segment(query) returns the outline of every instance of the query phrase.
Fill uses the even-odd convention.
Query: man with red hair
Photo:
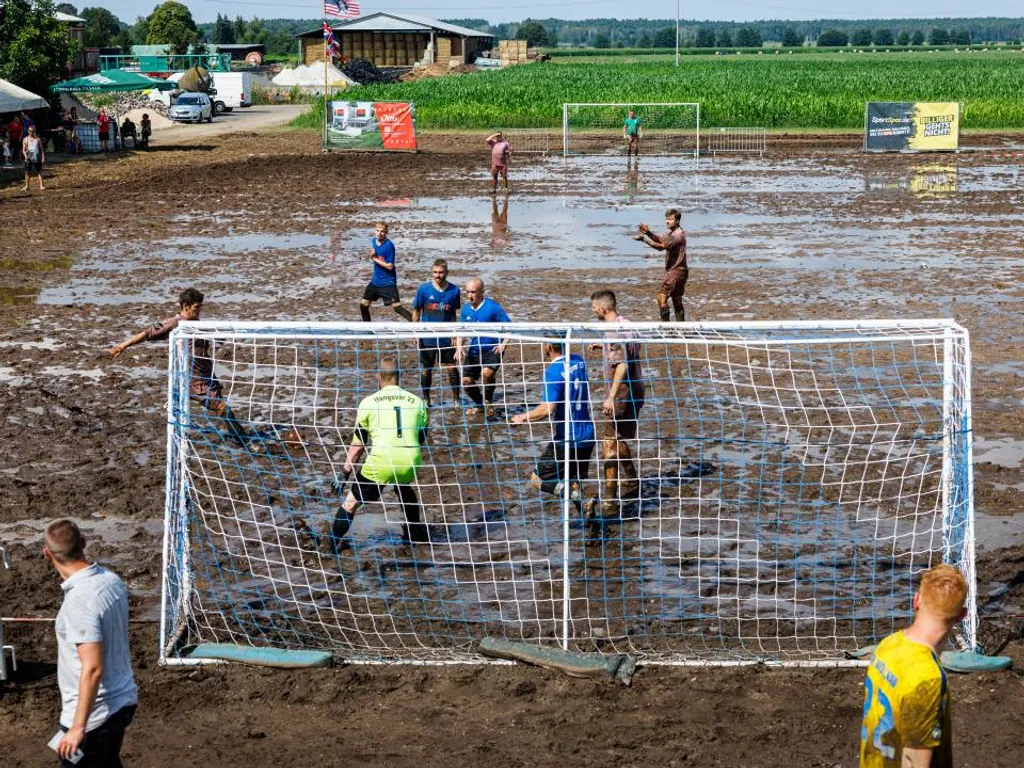
[[[865,681],[865,697],[860,743],[860,768],[945,768],[952,765],[951,713],[948,683],[938,655],[954,626],[965,617],[968,587],[964,576],[953,565],[939,564],[926,572],[913,599],[914,621],[910,627],[886,637],[877,647]]]

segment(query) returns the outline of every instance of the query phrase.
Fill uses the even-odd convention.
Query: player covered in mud
[[[335,540],[342,538],[347,532],[356,511],[364,504],[379,501],[385,486],[393,485],[405,517],[404,538],[409,544],[428,541],[428,529],[421,519],[420,505],[415,487],[416,473],[421,463],[421,446],[425,444],[429,417],[426,405],[422,399],[400,387],[400,371],[395,358],[381,358],[378,370],[379,390],[361,401],[358,407],[355,429],[343,468],[346,476],[355,471],[355,464],[369,445],[369,452],[332,524],[331,533]]]
[[[642,138],[642,128],[641,119],[636,116],[635,110],[629,109],[623,125],[623,137],[626,143],[627,156],[634,155],[638,157],[639,153],[640,141]]]
[[[250,437],[233,415],[223,395],[223,386],[214,376],[214,362],[209,339],[192,339],[190,354],[192,362],[191,378],[189,387],[190,399],[201,404],[212,413],[224,420],[231,436],[243,446]],[[183,321],[199,320],[205,296],[196,288],[187,288],[179,295],[179,313],[130,337],[110,350],[110,357],[117,358],[128,348],[147,341],[161,341],[167,339],[172,331]]]
[[[508,340],[487,336],[472,338],[456,338],[455,358],[462,366],[462,382],[465,392],[474,405],[467,409],[467,415],[475,415],[483,405],[487,417],[493,416],[493,402],[497,375]],[[474,278],[466,283],[467,304],[461,308],[461,322],[505,323],[510,322],[508,315],[498,302],[484,295],[485,287],[482,279]]]
[[[516,425],[549,420],[552,426],[552,440],[543,449],[530,480],[532,486],[560,498],[567,482],[570,487],[570,500],[582,512],[582,485],[589,476],[589,467],[595,444],[595,431],[590,412],[590,393],[585,360],[578,354],[566,355],[565,345],[560,342],[544,342],[543,355],[548,365],[544,374],[543,402],[530,411],[513,416],[511,423]],[[568,461],[568,472],[563,471]]]
[[[407,320],[412,320],[412,314],[401,303],[397,287],[396,252],[394,244],[388,237],[389,225],[379,220],[375,225],[376,231],[375,237],[371,238],[369,256],[373,264],[373,273],[360,301],[360,309],[361,319],[366,322],[371,322],[370,306],[379,299]]]
[[[926,572],[913,599],[914,621],[910,627],[886,637],[877,647],[866,677],[859,756],[861,768],[949,768],[952,764],[951,702],[947,678],[938,656],[954,626],[966,616],[967,583],[960,571],[950,564],[939,564]]]
[[[432,280],[419,286],[413,305],[412,321],[428,323],[454,322],[461,305],[461,291],[457,286],[447,281],[448,265],[445,259],[437,258],[432,266]],[[423,339],[419,340],[420,372],[420,385],[427,408],[431,406],[432,372],[439,360],[445,370],[457,404],[461,399],[461,380],[455,358],[455,347],[451,337]]]
[[[639,480],[630,445],[637,438],[639,413],[644,404],[645,392],[641,363],[641,346],[627,329],[628,321],[618,313],[616,297],[612,290],[598,290],[591,295],[591,310],[599,321],[609,324],[608,337],[614,337],[614,341],[592,345],[591,349],[602,352],[605,386],[605,396],[602,404],[601,453],[603,480],[601,511],[603,517],[617,516],[621,500],[637,496],[639,489]],[[588,516],[596,517],[596,510],[588,509]]]
[[[661,322],[668,322],[670,318],[668,304],[671,299],[676,322],[685,321],[683,299],[688,273],[685,231],[680,227],[681,215],[677,209],[668,209],[665,215],[667,231],[660,235],[654,234],[646,224],[642,223],[638,226],[639,233],[633,239],[643,243],[656,250],[665,251],[665,276],[656,298],[658,303]]]
[[[496,194],[498,187],[499,174],[503,181],[504,190],[507,194],[509,190],[507,168],[509,159],[512,153],[512,148],[506,137],[500,131],[493,134],[486,139],[487,144],[491,147],[491,173],[493,180],[492,194]]]

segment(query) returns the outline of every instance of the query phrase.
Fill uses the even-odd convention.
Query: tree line
[[[869,45],[965,45],[973,43],[1007,42],[1017,44],[1024,35],[1024,22],[1019,18],[986,17],[971,19],[824,20],[804,21],[769,20],[747,23],[680,20],[680,46],[691,48],[758,47],[767,42],[789,47],[808,45],[864,46]],[[451,23],[489,32],[502,39],[528,39],[532,45],[547,46],[563,45],[595,47],[662,48],[674,47],[676,42],[675,19],[591,19],[587,20],[529,19],[519,22],[492,24],[481,18],[447,19]]]

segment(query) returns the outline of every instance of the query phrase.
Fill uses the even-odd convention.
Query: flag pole
[[[677,0],[676,19],[675,49],[675,66],[679,67],[679,34],[680,0]]]
[[[327,91],[328,85],[328,64],[330,60],[329,46],[327,37],[324,35],[324,48],[325,52],[324,63],[324,80],[323,103],[324,120],[323,125],[323,134],[322,139],[324,148],[326,149],[328,138],[328,110],[329,112]],[[325,25],[329,23],[325,20]]]

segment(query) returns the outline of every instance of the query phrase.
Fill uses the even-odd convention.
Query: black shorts
[[[427,369],[431,369],[437,365],[438,357],[443,366],[451,366],[455,364],[455,350],[453,346],[433,347],[426,347],[421,344],[419,352],[421,367]]]
[[[481,378],[483,368],[491,368],[496,374],[501,364],[501,356],[495,351],[490,351],[479,354],[468,354],[463,365],[463,376],[475,382]]]
[[[59,760],[59,767],[66,768],[89,766],[121,766],[120,755],[126,729],[132,722],[137,709],[137,705],[130,705],[121,708],[99,726],[87,732],[84,740],[79,748],[85,756],[77,764],[64,760]],[[65,734],[68,730],[63,725],[59,728]]]
[[[362,296],[362,300],[374,303],[378,298],[388,305],[400,303],[397,285],[376,285],[371,282],[366,287]]]
[[[27,174],[32,174],[41,175],[42,169],[42,159],[32,160],[26,159],[24,163],[24,172]]]
[[[589,476],[590,461],[595,447],[595,443],[569,443],[568,448],[569,452],[568,465],[569,474],[568,478],[563,478],[563,469],[565,465],[565,443],[561,441],[547,443],[537,463],[536,472],[542,483],[548,484],[565,480],[573,482],[586,480]]]

